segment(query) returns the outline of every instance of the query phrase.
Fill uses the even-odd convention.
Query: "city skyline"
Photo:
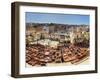
[[[26,11],[25,16],[26,23],[51,23],[62,24],[66,24],[79,25],[86,24],[84,25],[89,25],[90,20],[89,22],[89,20],[90,16],[88,15],[83,15],[69,14],[62,14],[48,13],[39,13],[27,12]]]

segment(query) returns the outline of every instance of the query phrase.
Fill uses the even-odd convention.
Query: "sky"
[[[81,25],[82,24],[89,25],[89,20],[90,16],[88,15],[80,15],[76,14],[78,15],[74,14],[62,14],[48,13],[38,13],[30,12],[26,12],[25,15],[26,23],[52,23],[65,24],[74,24]]]

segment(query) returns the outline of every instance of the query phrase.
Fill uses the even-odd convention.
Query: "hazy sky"
[[[36,13],[30,12],[26,12],[25,14],[26,22],[39,23],[53,23],[66,24],[84,24],[89,25],[89,20],[90,16],[88,15],[81,15],[67,14],[57,14],[51,13],[53,14],[49,13]]]

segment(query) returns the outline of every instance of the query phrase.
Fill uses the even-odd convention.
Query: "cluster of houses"
[[[42,24],[36,23],[27,23],[26,26],[26,41],[29,43],[39,40],[44,39],[48,39],[55,40],[61,42],[65,42],[63,41],[68,42],[69,42],[73,44],[76,42],[82,42],[84,37],[86,40],[89,40],[89,25],[75,25],[61,24],[57,24],[49,23],[51,24],[46,23],[44,24],[40,23]]]

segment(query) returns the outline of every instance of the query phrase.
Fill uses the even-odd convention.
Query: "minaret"
[[[74,42],[75,36],[75,35],[73,27],[72,28],[72,29],[70,33],[70,40],[71,44],[74,44],[75,40]]]

